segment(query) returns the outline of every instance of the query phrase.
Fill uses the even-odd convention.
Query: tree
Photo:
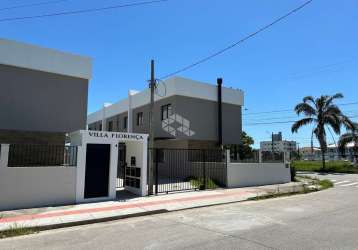
[[[297,121],[293,124],[291,129],[292,133],[297,133],[300,128],[306,125],[310,124],[314,124],[313,133],[318,140],[320,145],[322,158],[322,170],[325,170],[325,155],[327,151],[326,130],[327,126],[331,127],[336,134],[340,134],[342,124],[347,128],[354,125],[341,111],[338,106],[334,105],[334,100],[338,99],[343,98],[343,94],[339,93],[332,96],[324,95],[320,97],[315,99],[311,96],[307,96],[303,98],[303,102],[296,105],[294,110],[298,116],[302,114],[306,117]]]
[[[253,150],[251,146],[254,144],[254,139],[246,133],[247,132],[242,131],[241,136],[241,143],[238,147],[238,152],[240,156],[241,161],[242,160],[246,158],[251,158],[253,154]]]
[[[340,138],[338,142],[339,150],[343,156],[344,154],[345,156],[345,150],[348,143],[353,143],[353,150],[355,162],[357,162],[358,150],[358,123],[354,123],[353,126],[350,126],[345,134],[343,134]]]

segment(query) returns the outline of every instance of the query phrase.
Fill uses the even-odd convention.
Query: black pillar
[[[222,85],[223,81],[222,78],[218,78],[217,80],[217,84],[218,104],[218,146],[221,147],[222,147],[223,142],[222,135]]]

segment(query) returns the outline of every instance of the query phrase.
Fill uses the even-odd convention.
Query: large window
[[[137,126],[140,126],[144,124],[144,117],[143,112],[139,112],[138,114],[137,112]]]
[[[128,119],[127,115],[125,118],[124,116],[123,125],[123,129],[127,129]]]
[[[161,107],[161,120],[165,120],[169,118],[172,114],[172,108],[171,104],[168,104]]]

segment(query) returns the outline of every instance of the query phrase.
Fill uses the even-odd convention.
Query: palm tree
[[[311,96],[307,96],[303,98],[303,102],[298,104],[294,109],[297,115],[303,114],[307,117],[297,121],[293,124],[291,129],[292,133],[297,133],[300,128],[306,125],[310,124],[314,124],[315,126],[313,130],[313,133],[318,140],[320,145],[322,158],[322,170],[326,169],[325,168],[325,155],[327,150],[326,131],[325,127],[327,126],[331,127],[336,134],[340,134],[342,124],[348,128],[353,124],[346,116],[344,116],[339,107],[334,104],[335,99],[343,98],[342,94],[339,93],[332,96],[324,95],[320,97],[315,99]]]
[[[349,128],[346,133],[341,136],[338,142],[339,151],[340,151],[342,155],[345,155],[345,150],[348,143],[353,143],[353,151],[355,164],[357,162],[358,150],[358,123],[354,123],[353,126],[349,127]]]

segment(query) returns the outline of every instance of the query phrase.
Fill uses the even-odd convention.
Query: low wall
[[[229,188],[240,187],[257,186],[266,185],[287,183],[291,181],[290,167],[283,163],[228,163],[227,168],[227,184]]]
[[[0,210],[4,210],[26,208],[45,206],[72,204],[76,203],[76,167],[63,167],[59,166],[43,167],[7,167],[7,163],[8,147],[2,145],[1,149],[0,168]]]

